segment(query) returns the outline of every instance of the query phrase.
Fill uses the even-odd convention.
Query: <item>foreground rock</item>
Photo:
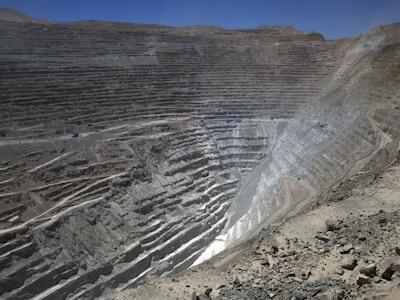
[[[382,274],[382,278],[389,281],[391,280],[393,276],[396,272],[399,273],[400,271],[400,260],[395,261],[397,262],[393,262],[389,264],[389,266],[385,268],[384,272]]]
[[[363,267],[360,268],[359,272],[364,275],[369,277],[372,278],[376,275],[377,267],[375,263],[374,263],[367,266]]]
[[[245,245],[244,249],[236,249],[216,258],[207,264],[177,275],[185,284],[196,284],[190,287],[199,294],[206,285],[213,287],[212,299],[240,300],[269,299],[396,299],[400,292],[399,288],[400,280],[397,247],[400,240],[400,192],[399,188],[400,178],[400,164],[394,164],[380,179],[369,181],[365,177],[352,180],[351,190],[347,190],[348,196],[339,202],[329,202],[317,207],[301,216],[292,219],[286,224],[261,231],[254,240]],[[161,283],[157,278],[133,290],[110,297],[116,299],[162,299],[161,295],[166,291],[171,292],[170,298],[190,298],[190,294],[186,293],[169,279],[165,278]],[[333,210],[335,223],[340,225],[325,233],[326,239],[315,238],[325,229],[325,216],[331,217]],[[160,284],[160,293],[148,294],[149,287],[155,283]],[[386,226],[381,226],[384,218]]]

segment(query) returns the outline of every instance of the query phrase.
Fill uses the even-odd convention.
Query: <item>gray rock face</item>
[[[342,260],[341,265],[341,267],[348,270],[354,270],[354,269],[357,265],[357,260],[352,256],[347,256]]]
[[[400,260],[396,260],[398,261],[391,262],[384,270],[382,274],[382,278],[389,281],[393,278],[392,277],[395,273],[400,271]]]
[[[0,298],[72,299],[95,298],[107,289],[127,289],[146,275],[176,272],[229,246],[258,228],[261,223],[293,213],[304,205],[325,197],[332,187],[351,174],[360,170],[383,149],[388,158],[394,151],[399,132],[398,111],[390,108],[394,84],[382,85],[379,93],[367,84],[377,79],[372,76],[360,77],[353,72],[382,71],[384,65],[396,64],[398,52],[391,40],[398,37],[390,30],[384,39],[380,34],[372,33],[355,41],[347,41],[350,50],[344,54],[339,42],[325,41],[319,34],[299,32],[289,28],[274,27],[255,30],[198,29],[95,22],[81,22],[70,24],[33,24],[0,21],[0,133],[0,196],[2,203],[0,210]],[[375,54],[380,64],[367,63],[361,58]]]
[[[368,265],[364,267],[360,268],[360,273],[369,277],[372,278],[376,275],[377,267],[375,263]]]

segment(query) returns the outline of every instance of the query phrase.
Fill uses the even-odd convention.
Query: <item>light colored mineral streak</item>
[[[64,158],[72,154],[72,152],[68,152],[55,158],[51,160],[39,165],[35,167],[30,170],[26,171],[29,173],[32,173],[40,169],[48,166],[55,162],[56,162],[63,159]]]
[[[205,249],[192,266],[197,265],[209,259],[243,238],[271,215],[280,211],[288,211],[293,204],[291,198],[293,188],[288,182],[285,177],[290,175],[294,170],[302,169],[304,164],[304,157],[314,157],[324,149],[327,145],[333,141],[332,137],[324,133],[314,129],[312,124],[307,124],[304,120],[300,120],[291,124],[291,129],[287,130],[279,139],[270,158],[261,163],[249,177],[249,178],[239,193],[233,204],[230,214],[230,221],[226,230],[213,240]],[[335,135],[337,135],[351,122],[357,118],[360,114],[351,112],[346,114],[341,128],[336,128]],[[369,160],[364,158],[359,161],[363,165]],[[283,194],[279,196],[280,190]],[[325,188],[329,190],[330,186]]]
[[[125,171],[120,173],[116,174],[101,179],[70,195],[66,197],[55,205],[47,210],[31,219],[19,225],[5,229],[0,230],[0,234],[4,234],[8,232],[12,232],[19,229],[23,228],[32,223],[43,218],[46,218],[46,214],[47,215],[55,210],[60,207],[64,205],[74,198],[76,196],[88,190],[92,187],[102,182],[125,175]],[[74,209],[76,207],[80,207],[81,205],[80,203],[79,205],[69,208],[68,210]],[[100,198],[97,198],[96,201],[99,201]],[[63,214],[64,213],[60,214],[55,215],[59,216]],[[87,202],[84,202],[83,205]],[[54,220],[53,218],[52,216],[52,220]],[[86,203],[90,203],[90,200],[89,202]]]

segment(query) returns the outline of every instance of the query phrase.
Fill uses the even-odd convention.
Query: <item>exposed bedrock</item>
[[[324,198],[343,180],[356,173],[374,170],[390,160],[397,150],[400,132],[400,43],[398,25],[377,28],[364,36],[336,41],[326,41],[320,34],[300,32],[290,27],[267,27],[251,30],[227,30],[211,27],[176,28],[163,26],[91,22],[79,22],[71,24],[43,24],[0,21],[0,298],[5,299],[81,299],[97,297],[111,289],[124,289],[135,285],[139,279],[151,274],[164,275],[190,267],[253,234],[263,225],[279,221]]]

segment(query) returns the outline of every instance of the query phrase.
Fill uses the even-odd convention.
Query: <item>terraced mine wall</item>
[[[289,27],[266,27],[250,30],[229,30],[207,27],[176,28],[163,26],[94,22],[90,21],[67,24],[19,23],[0,21],[0,298],[5,299],[81,299],[97,297],[111,289],[125,289],[136,284],[139,279],[151,274],[164,275],[181,270],[206,259],[251,235],[264,225],[280,220],[329,195],[330,191],[351,174],[373,170],[390,160],[397,149],[400,130],[399,98],[400,66],[399,26],[395,25],[376,29],[365,36],[336,41],[326,41],[320,34],[301,32]]]

